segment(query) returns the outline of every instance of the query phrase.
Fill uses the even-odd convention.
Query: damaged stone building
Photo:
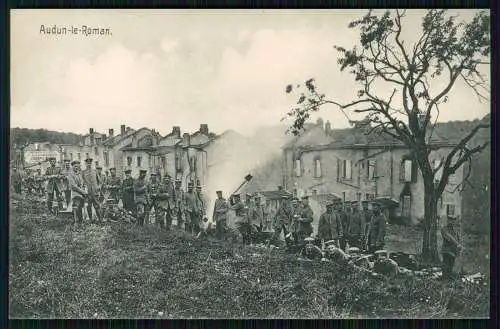
[[[386,135],[374,134],[367,134],[367,127],[358,127],[347,129],[332,129],[331,124],[318,119],[317,125],[311,125],[302,135],[283,147],[283,180],[285,188],[298,196],[309,195],[316,199],[329,195],[345,200],[357,201],[369,200],[379,197],[386,197],[399,201],[399,206],[390,211],[390,217],[403,217],[415,223],[424,217],[424,189],[422,175],[413,159],[410,150],[404,145]],[[456,144],[464,134],[456,132],[457,123],[438,123],[435,127],[431,141],[432,145],[439,149],[431,153],[431,162],[436,168],[442,160]],[[448,185],[439,201],[438,210],[441,216],[448,214],[462,216],[464,165],[450,178]]]

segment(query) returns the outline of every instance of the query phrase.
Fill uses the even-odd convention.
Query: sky
[[[250,135],[257,127],[279,124],[280,120],[296,101],[298,97],[285,94],[285,85],[300,83],[314,76],[321,91],[332,98],[348,101],[356,98],[356,87],[350,74],[340,72],[333,44],[350,48],[358,38],[356,31],[347,27],[349,22],[364,15],[367,10],[225,10],[11,10],[11,127],[40,128],[64,132],[85,133],[91,128],[105,133],[110,127],[118,131],[121,123],[136,129],[146,126],[167,135],[175,124],[189,132],[196,131],[202,123],[208,124],[211,131],[218,133],[231,129]],[[464,84],[457,84],[450,94],[450,101],[441,109],[439,121],[468,120],[482,117],[490,111],[490,103],[481,103]],[[111,29],[112,36],[48,35],[39,32],[41,26],[89,26]],[[412,10],[407,13],[403,34],[410,40],[420,25],[422,10]],[[349,126],[344,116],[334,109],[324,109],[318,115],[331,122],[335,129]],[[471,10],[457,10],[461,19],[470,19],[475,12]]]

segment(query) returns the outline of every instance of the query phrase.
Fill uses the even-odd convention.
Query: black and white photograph
[[[10,11],[10,56],[9,313],[10,319],[419,319],[490,318],[490,227],[491,189],[490,10],[474,9],[185,10],[163,9],[14,9]]]

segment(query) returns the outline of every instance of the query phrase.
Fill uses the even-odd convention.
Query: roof
[[[333,129],[328,135],[319,125],[311,126],[302,134],[284,146],[284,149],[298,148],[313,149],[346,148],[377,148],[390,146],[393,147],[406,147],[402,142],[384,133],[379,129],[367,134],[371,128],[357,128]],[[428,133],[432,133],[431,143],[442,146],[452,146],[456,144],[469,132],[482,121],[488,121],[489,117],[487,116],[481,120],[440,122],[436,124],[433,129],[428,129]],[[490,138],[490,133],[488,129],[481,129],[477,134],[478,138],[482,138],[486,139]]]

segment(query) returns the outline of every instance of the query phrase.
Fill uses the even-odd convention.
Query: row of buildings
[[[424,216],[424,192],[422,176],[408,148],[390,137],[379,134],[366,134],[368,128],[363,126],[346,129],[332,129],[331,124],[320,119],[317,123],[307,125],[305,132],[298,137],[288,137],[277,156],[259,159],[258,164],[247,159],[256,157],[263,145],[252,145],[250,140],[233,131],[228,131],[219,135],[210,132],[207,124],[201,124],[198,131],[193,133],[181,132],[181,128],[175,125],[167,136],[161,136],[155,129],[143,128],[137,130],[121,125],[118,135],[110,128],[107,134],[98,133],[91,128],[78,145],[55,145],[47,143],[33,143],[24,149],[24,165],[35,165],[49,156],[54,156],[61,161],[65,159],[82,161],[89,157],[104,168],[115,167],[119,172],[130,168],[135,177],[140,169],[168,174],[182,181],[184,188],[189,181],[199,181],[212,196],[218,188],[228,194],[239,184],[247,171],[255,175],[253,180],[241,192],[261,192],[269,205],[278,204],[275,199],[281,197],[285,190],[298,196],[309,195],[318,218],[327,200],[338,199],[364,201],[383,196],[398,201],[399,205],[391,210],[390,217],[402,217],[416,222]],[[489,191],[489,180],[483,177],[476,186],[463,188],[464,168],[452,175],[439,203],[439,211],[441,215],[451,214],[461,216],[464,211],[463,200],[482,200]],[[437,124],[433,130],[432,143],[437,149],[430,154],[435,167],[450,150],[477,122],[450,122]],[[489,131],[482,131],[475,139],[476,144],[490,139]],[[476,176],[485,174],[473,170],[468,180],[473,182]],[[488,149],[483,152],[489,161]]]
[[[49,157],[56,157],[58,163],[62,163],[65,159],[83,161],[87,158],[92,158],[96,166],[100,165],[106,170],[112,167],[116,168],[118,173],[131,168],[133,176],[137,176],[140,169],[145,169],[151,172],[159,172],[163,175],[167,173],[174,177],[182,180],[186,185],[188,181],[198,181],[202,184],[207,180],[207,152],[205,148],[215,139],[216,135],[208,131],[208,125],[202,123],[199,130],[191,134],[187,132],[181,135],[180,127],[175,126],[170,134],[163,137],[154,129],[144,128],[136,130],[121,124],[119,133],[115,134],[114,129],[109,129],[107,134],[97,132],[91,127],[88,133],[82,137],[80,143],[72,145],[67,144],[33,143],[24,147],[22,156],[24,168],[30,167],[34,169],[47,167],[48,163],[44,161]]]

